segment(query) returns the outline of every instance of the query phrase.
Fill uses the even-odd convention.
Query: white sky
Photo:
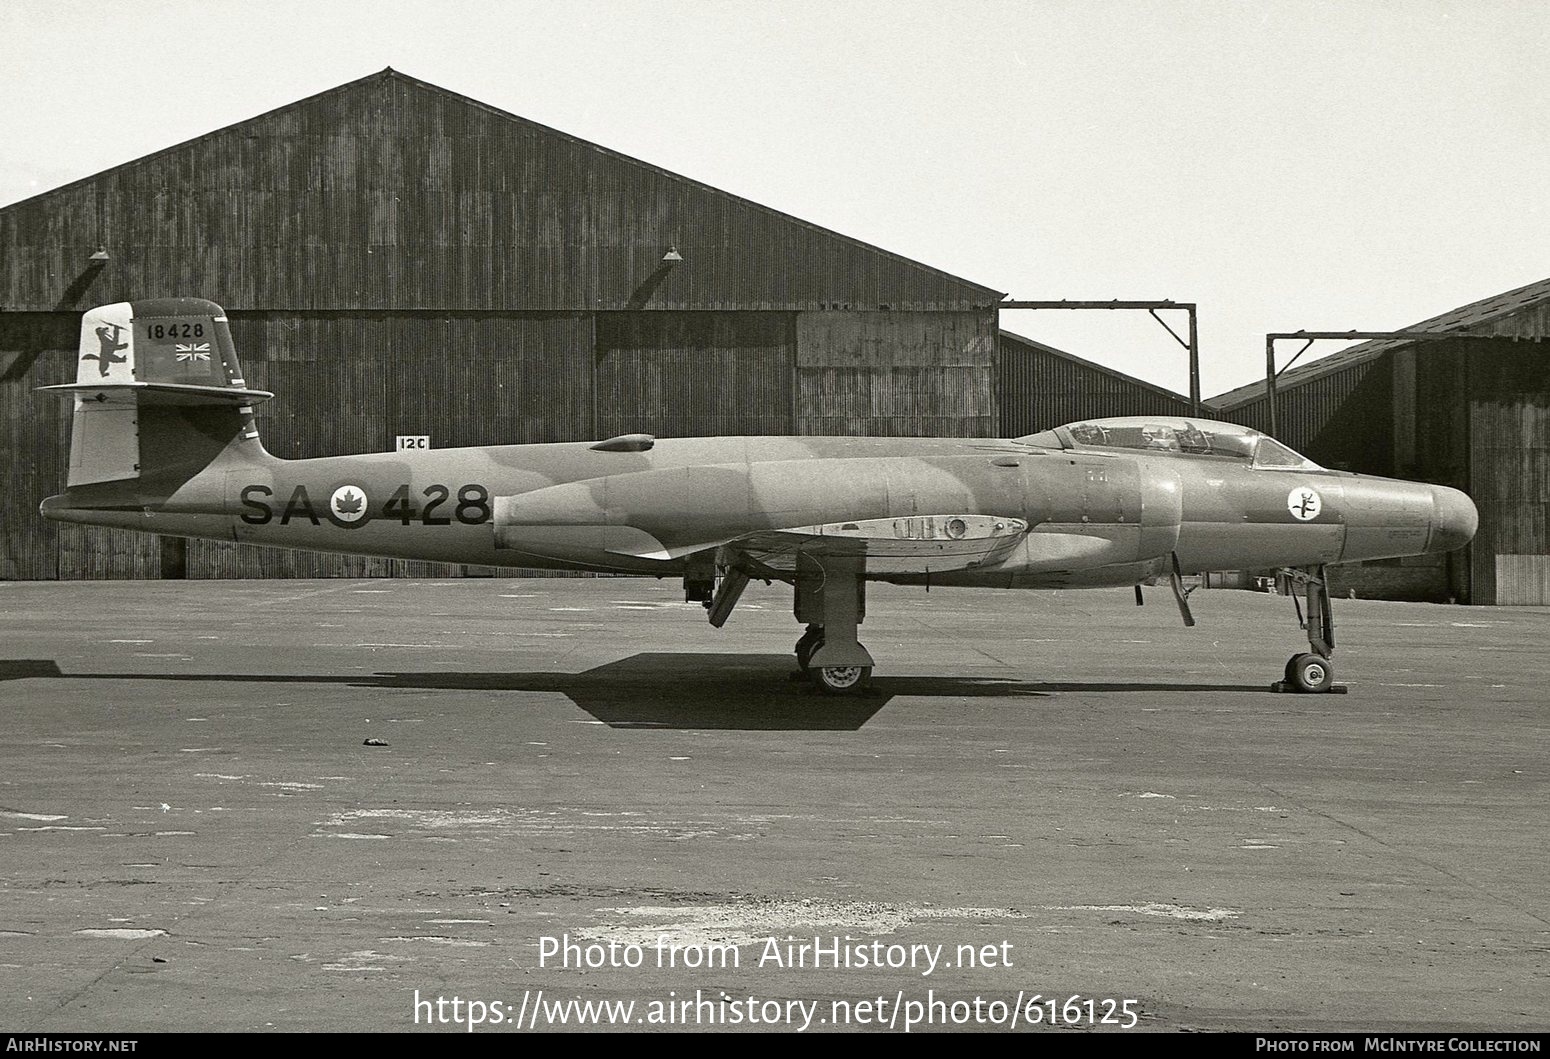
[[[477,2],[314,0],[2,0],[0,17],[0,204],[10,203],[388,66],[1022,298],[1166,298],[1198,302],[1206,396],[1261,376],[1266,330],[1393,328],[1550,275],[1550,5],[1539,0],[1156,0],[944,0]],[[1007,312],[1002,325],[1180,391],[1187,387],[1184,352],[1144,313]]]

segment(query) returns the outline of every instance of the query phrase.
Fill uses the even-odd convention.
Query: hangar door
[[[595,314],[595,433],[601,438],[639,431],[665,437],[794,433],[795,314],[787,312],[670,311],[616,311]]]

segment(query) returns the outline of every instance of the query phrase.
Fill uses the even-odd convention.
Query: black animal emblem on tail
[[[127,355],[118,355],[118,351],[127,348],[128,342],[118,342],[123,327],[116,324],[109,324],[94,329],[100,344],[100,352],[96,354],[86,353],[81,360],[99,360],[100,373],[104,378],[108,375],[112,364],[127,362]]]

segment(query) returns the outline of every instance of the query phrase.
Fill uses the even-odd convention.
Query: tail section
[[[135,493],[172,493],[229,448],[249,444],[261,453],[251,405],[273,395],[246,387],[223,309],[204,299],[178,298],[117,303],[92,309],[83,316],[76,383],[42,388],[75,398],[68,489],[117,482],[136,482]]]

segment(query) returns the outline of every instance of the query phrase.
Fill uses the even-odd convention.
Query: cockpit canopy
[[[1073,423],[1017,439],[1022,444],[1045,448],[1070,449],[1081,448],[1143,450],[1149,453],[1232,459],[1261,469],[1319,469],[1316,464],[1271,437],[1251,428],[1225,422],[1167,417],[1116,417]]]

